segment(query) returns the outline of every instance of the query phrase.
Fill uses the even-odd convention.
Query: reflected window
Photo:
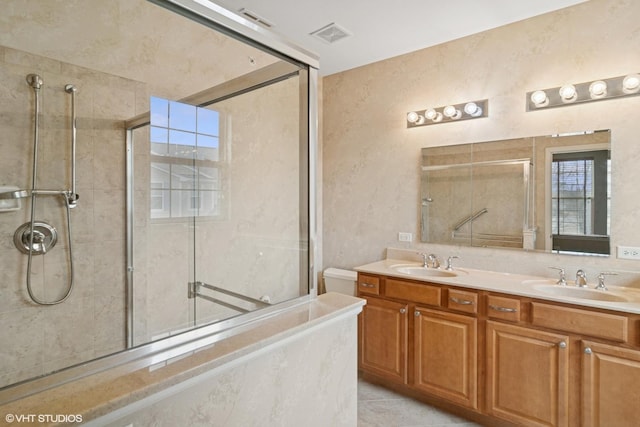
[[[175,218],[197,216],[221,216],[222,187],[221,170],[223,166],[220,153],[220,116],[218,111],[151,96],[150,152],[151,156],[151,191],[150,210],[151,218]]]
[[[558,153],[553,155],[552,170],[552,219],[553,249],[557,251],[594,253],[609,254],[609,249],[610,199],[609,194],[611,169],[608,149],[588,152]]]

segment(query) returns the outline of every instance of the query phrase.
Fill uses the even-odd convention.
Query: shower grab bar
[[[476,219],[482,215],[488,212],[487,208],[484,208],[464,219],[454,226],[453,231],[458,231],[461,227],[470,222]]]
[[[250,297],[239,293],[198,281],[194,282],[189,282],[189,289],[188,296],[190,299],[198,297],[224,306],[241,312],[248,312],[252,311],[204,294],[199,292],[200,288],[204,288],[221,293],[253,304],[259,308],[267,307],[271,305],[261,300]]]
[[[517,243],[522,244],[523,240],[523,235],[492,234],[486,233],[454,233],[452,237],[456,239],[472,239],[488,241],[492,241],[506,243]]]

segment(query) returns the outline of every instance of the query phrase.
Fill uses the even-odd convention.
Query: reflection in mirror
[[[562,135],[531,137],[451,146],[422,148],[421,200],[421,241],[426,242],[468,246],[514,248],[560,252],[609,255],[609,242],[611,169],[610,164],[610,131],[597,131]]]

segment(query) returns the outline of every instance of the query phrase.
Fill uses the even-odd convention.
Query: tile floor
[[[403,396],[379,386],[358,379],[358,427],[476,427],[480,427],[480,425],[447,413],[411,398]]]

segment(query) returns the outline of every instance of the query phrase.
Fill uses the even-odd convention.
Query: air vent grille
[[[271,28],[275,25],[270,22],[254,12],[245,8],[241,8],[238,12],[239,13],[246,18],[263,26],[267,28]]]
[[[315,37],[320,39],[325,42],[331,44],[343,39],[352,35],[351,33],[342,27],[335,23],[331,23],[309,34]]]

